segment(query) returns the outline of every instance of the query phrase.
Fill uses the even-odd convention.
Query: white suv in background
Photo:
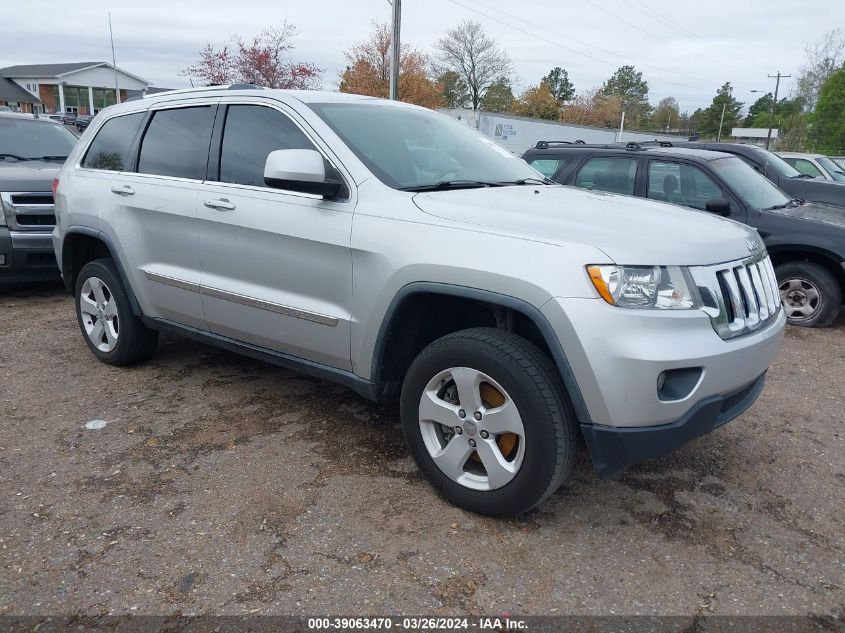
[[[776,152],[781,158],[796,169],[801,173],[812,177],[837,182],[845,182],[845,169],[831,158],[821,154],[817,154],[793,152]]]
[[[771,264],[759,235],[748,226],[660,203],[558,186],[475,130],[446,116],[408,104],[329,92],[268,90],[239,86],[162,93],[106,109],[87,130],[58,178],[54,246],[66,285],[74,293],[80,329],[94,356],[117,366],[141,361],[153,353],[158,331],[167,330],[341,383],[375,401],[398,401],[407,446],[425,475],[450,501],[482,514],[512,514],[528,510],[552,494],[571,475],[579,431],[584,436],[598,475],[609,478],[640,460],[664,453],[733,419],[755,401],[781,343],[785,321]]]

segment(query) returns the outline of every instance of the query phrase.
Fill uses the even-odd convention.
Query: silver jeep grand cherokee
[[[733,419],[751,405],[762,390],[767,369],[779,349],[785,321],[772,268],[758,234],[747,226],[663,204],[551,184],[532,168],[464,124],[417,106],[337,93],[281,91],[237,86],[170,92],[108,108],[86,132],[58,178],[54,246],[64,280],[74,294],[82,335],[96,357],[115,366],[136,363],[152,355],[159,330],[167,330],[341,383],[376,401],[398,400],[407,445],[419,467],[448,500],[473,511],[492,515],[520,513],[542,502],[570,477],[580,430],[599,476],[611,477],[638,461],[662,454]]]

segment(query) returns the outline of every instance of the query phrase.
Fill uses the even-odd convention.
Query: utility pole
[[[622,142],[622,138],[624,129],[625,113],[623,109],[622,113],[619,131],[618,135],[617,142]]]
[[[389,93],[389,99],[394,100],[399,100],[399,77],[400,55],[400,37],[401,15],[401,0],[392,0],[391,58]]]
[[[773,125],[774,110],[777,103],[780,78],[790,78],[792,75],[781,75],[780,71],[778,71],[777,75],[768,75],[769,78],[776,78],[776,87],[772,104],[770,109],[769,126],[765,147],[767,150],[769,149]]]
[[[726,108],[727,101],[726,100],[723,104],[720,121],[719,129],[717,137],[717,142],[721,141],[722,130],[724,119]]]
[[[111,17],[110,12],[108,12],[109,25],[110,33],[111,47],[113,62],[114,77],[115,87],[115,100],[116,104],[120,104],[120,94],[118,84],[118,73],[117,73],[115,57],[113,35]]]

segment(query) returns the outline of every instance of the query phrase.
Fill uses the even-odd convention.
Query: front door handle
[[[223,198],[224,199],[206,199],[204,202],[204,206],[214,209],[221,210],[234,210],[236,207],[236,205],[227,199]]]
[[[129,185],[111,185],[111,192],[116,194],[123,195],[134,195],[135,191],[133,187]]]

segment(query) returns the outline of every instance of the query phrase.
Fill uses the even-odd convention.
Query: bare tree
[[[817,100],[821,87],[828,78],[845,64],[845,35],[839,27],[825,33],[822,39],[805,47],[806,64],[801,67],[796,90],[797,94],[805,99],[805,106],[808,110],[812,110]]]
[[[483,30],[480,22],[466,21],[450,30],[436,43],[437,57],[435,63],[435,68],[438,74],[449,71],[457,73],[468,87],[472,108],[477,110],[485,90],[500,77],[512,75],[512,65],[509,56],[501,49],[496,41]]]

